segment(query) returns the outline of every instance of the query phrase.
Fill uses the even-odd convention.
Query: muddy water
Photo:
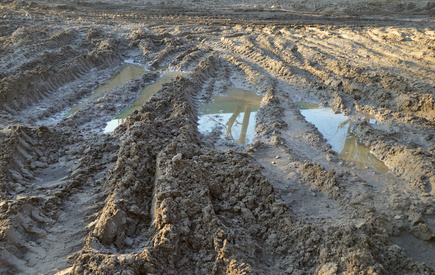
[[[262,97],[256,94],[255,92],[236,88],[232,88],[227,91],[227,96],[214,96],[210,104],[203,104],[200,106],[201,112],[199,119],[199,130],[203,133],[208,133],[219,127],[225,137],[232,139],[241,144],[251,143],[254,139],[255,135],[255,119]]]
[[[162,88],[163,84],[169,83],[176,77],[183,74],[180,72],[175,71],[171,72],[167,72],[153,83],[145,86],[140,92],[138,98],[132,103],[131,107],[124,109],[117,114],[114,119],[109,122],[108,123],[104,130],[105,133],[111,132],[118,126],[125,122],[125,120],[129,114],[133,113],[134,111],[138,109],[153,95]]]
[[[305,117],[307,121],[315,125],[327,140],[334,151],[338,152],[338,156],[339,158],[348,162],[356,164],[357,168],[362,169],[369,167],[371,167],[381,172],[387,172],[389,169],[384,163],[376,158],[370,151],[368,147],[358,141],[354,134],[350,132],[350,119],[346,116],[342,114],[335,114],[331,108],[322,108],[315,104],[298,103],[301,110],[301,114]],[[372,117],[365,117],[369,123],[377,123]]]
[[[105,92],[109,91],[114,88],[122,85],[126,83],[132,79],[137,78],[141,76],[145,73],[145,67],[134,64],[127,64],[122,67],[120,71],[112,77],[107,80],[104,84],[99,87],[84,101],[78,104],[69,110],[65,116],[69,116],[75,113],[92,100],[100,95]]]

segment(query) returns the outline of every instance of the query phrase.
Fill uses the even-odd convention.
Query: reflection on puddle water
[[[114,119],[109,122],[108,123],[104,130],[105,133],[111,132],[115,130],[115,128],[124,123],[127,116],[137,110],[153,95],[162,88],[163,84],[170,83],[173,79],[182,74],[181,72],[174,71],[172,72],[168,72],[151,84],[146,85],[140,92],[138,98],[132,103],[131,107],[124,109],[117,114]]]
[[[112,77],[107,80],[104,84],[100,86],[84,101],[78,104],[69,110],[66,114],[67,117],[75,113],[92,100],[100,95],[105,92],[109,91],[114,88],[123,85],[129,81],[135,78],[142,76],[145,72],[145,67],[134,64],[128,64],[123,66],[120,71]]]
[[[111,132],[116,128],[125,122],[126,119],[124,118],[120,119],[114,119],[109,122],[108,123],[104,130],[105,133]]]
[[[234,140],[241,144],[251,143],[254,139],[255,135],[255,117],[259,107],[262,97],[256,94],[255,92],[236,88],[232,88],[227,91],[227,96],[214,96],[211,103],[201,105],[201,114],[199,118],[199,130],[203,133],[211,132],[217,127],[225,129],[225,136]]]
[[[331,108],[324,108],[320,107],[316,104],[307,104],[301,101],[298,105],[301,110],[301,114],[305,117],[307,121],[315,125],[316,127],[328,141],[334,151],[338,152],[338,157],[343,160],[350,162],[355,163],[359,169],[363,169],[368,166],[372,167],[381,172],[387,172],[389,169],[385,164],[370,153],[369,149],[363,144],[358,141],[354,134],[350,132],[350,119],[346,116],[342,114],[335,114]],[[371,123],[378,123],[372,118],[366,116],[366,120]]]

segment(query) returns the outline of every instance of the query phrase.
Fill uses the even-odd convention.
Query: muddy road
[[[276,6],[266,1],[234,4],[223,1],[136,2],[50,1],[14,2],[0,1],[0,274],[425,274],[435,273],[435,3],[407,1],[317,1],[292,1]]]

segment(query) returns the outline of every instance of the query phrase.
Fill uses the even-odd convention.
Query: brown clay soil
[[[435,274],[435,1],[90,1],[16,1],[0,0],[0,274]],[[224,94],[231,86],[255,91],[263,97],[257,116],[254,143],[243,145],[221,137],[218,130],[206,135],[198,130],[199,103],[209,103],[214,95]],[[339,158],[316,127],[305,119],[297,105],[299,101],[328,105],[336,112],[348,115],[352,121],[352,132],[389,170],[384,173],[370,168],[360,169]],[[106,123],[119,111],[129,106],[144,86],[155,81],[160,73],[149,72],[100,95],[69,117],[63,115],[119,70],[127,59],[149,69],[167,66],[184,74],[162,88],[112,133],[103,133]],[[360,117],[368,115],[378,121],[373,125]]]

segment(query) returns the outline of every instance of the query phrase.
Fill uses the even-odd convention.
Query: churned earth
[[[2,1],[0,8],[0,274],[435,274],[435,1],[228,1]],[[205,130],[205,106],[220,109],[207,117],[217,125]],[[112,131],[105,128],[114,118],[119,126]],[[247,96],[233,95],[233,91],[252,92]]]

